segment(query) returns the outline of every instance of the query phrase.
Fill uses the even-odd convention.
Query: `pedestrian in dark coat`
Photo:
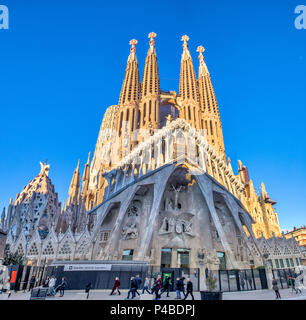
[[[277,280],[273,277],[272,283],[273,289],[274,290],[276,295],[276,299],[279,299],[277,298],[281,299],[281,297],[279,291],[278,284]]]
[[[176,291],[177,297],[174,299],[181,299],[181,292],[183,289],[183,283],[181,278],[180,280],[179,276],[176,280]]]
[[[92,289],[92,285],[90,281],[86,286],[85,289],[85,293],[87,293],[87,295],[86,299],[90,298],[89,297],[90,290]]]
[[[162,279],[160,275],[158,275],[157,279],[154,283],[155,300],[160,300],[160,296],[159,291],[161,289],[162,285]]]
[[[58,291],[59,289],[60,293],[60,297],[63,297],[64,295],[65,289],[67,286],[67,282],[64,276],[62,279],[62,281],[59,286],[58,286],[56,291]]]
[[[192,298],[192,300],[194,300],[193,291],[193,283],[192,283],[190,278],[188,278],[187,281],[186,292],[186,296],[185,294],[184,300],[186,300],[188,295],[190,294]]]
[[[48,277],[44,280],[43,285],[43,287],[48,287],[49,286],[49,282],[50,278]]]
[[[35,282],[36,280],[34,275],[33,275],[30,280],[30,284],[29,289],[28,291],[32,290],[34,288]]]
[[[132,299],[136,298],[135,297],[135,291],[137,288],[137,282],[136,282],[134,277],[131,277],[130,288],[129,292],[128,290],[128,295],[126,299],[129,299],[130,298],[130,294],[132,294]]]
[[[162,295],[162,293],[167,292],[167,297],[169,297],[170,287],[170,280],[168,276],[166,276],[165,279],[165,281],[164,281],[160,295]]]
[[[141,289],[140,288],[142,281],[139,275],[136,275],[135,279],[137,286],[137,287],[135,291],[136,295],[137,293],[139,297],[140,295],[140,293],[136,290]]]

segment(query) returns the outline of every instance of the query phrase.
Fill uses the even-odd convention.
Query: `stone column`
[[[229,269],[235,269],[238,267],[237,266],[234,255],[232,251],[220,221],[214,206],[213,197],[212,182],[207,180],[204,180],[206,176],[202,175],[200,176],[196,176],[197,181],[200,188],[204,197],[211,215],[213,221],[220,238],[223,247],[229,263]]]

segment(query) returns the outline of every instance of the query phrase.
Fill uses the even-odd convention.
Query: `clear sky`
[[[156,45],[162,89],[178,91],[181,49],[181,35],[186,34],[190,37],[189,46],[197,73],[198,63],[196,48],[200,44],[206,48],[205,56],[220,107],[226,150],[236,173],[238,158],[247,166],[256,188],[264,181],[271,198],[278,201],[276,206],[282,230],[306,224],[306,150],[305,146],[306,90],[306,30],[296,30],[294,24],[295,16],[294,9],[301,1],[237,1],[222,0],[156,1],[44,0],[1,0],[0,4],[8,5],[10,16],[9,30],[0,30],[0,58],[1,66],[0,89],[1,124],[0,149],[0,207],[7,206],[10,197],[14,198],[30,180],[40,172],[39,162],[47,159],[51,166],[50,176],[61,201],[66,199],[70,181],[78,160],[84,165],[89,151],[93,152],[104,112],[109,105],[117,104],[129,52],[129,39],[138,39],[137,52],[141,75],[148,46],[148,32],[157,32]]]

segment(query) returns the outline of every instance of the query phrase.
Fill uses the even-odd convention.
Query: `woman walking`
[[[149,278],[147,277],[146,276],[145,280],[142,292],[143,295],[145,291],[149,294],[151,294],[149,291]]]
[[[111,295],[115,294],[117,291],[119,296],[121,294],[119,290],[120,284],[120,282],[119,277],[116,277],[115,280],[114,285],[112,289],[112,292],[109,294]]]
[[[281,299],[281,297],[279,291],[278,284],[277,280],[273,277],[272,283],[273,289],[274,290],[276,295],[276,299]]]

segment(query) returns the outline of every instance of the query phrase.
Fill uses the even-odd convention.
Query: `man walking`
[[[137,287],[137,284],[134,277],[131,277],[130,288],[128,292],[128,295],[126,299],[129,299],[130,298],[130,294],[132,294],[132,299],[136,298],[135,297],[135,291]]]
[[[186,294],[184,298],[185,301],[190,293],[190,296],[191,294],[192,300],[194,300],[193,291],[193,283],[192,283],[190,278],[188,278],[187,281],[187,287]]]
[[[34,288],[35,282],[36,280],[34,275],[33,274],[30,280],[30,284],[29,289],[28,291],[32,290]]]
[[[141,289],[140,288],[142,281],[139,275],[140,274],[136,275],[135,279],[137,286],[137,288],[135,289],[135,293],[139,294],[137,295],[140,296],[139,292],[136,290]]]
[[[183,291],[183,283],[181,278],[180,280],[179,276],[176,280],[176,291],[177,297],[174,299],[181,299],[181,291]]]
[[[165,279],[165,281],[164,281],[160,295],[160,296],[165,292],[167,292],[167,297],[169,297],[170,285],[170,280],[168,276],[166,276]]]

